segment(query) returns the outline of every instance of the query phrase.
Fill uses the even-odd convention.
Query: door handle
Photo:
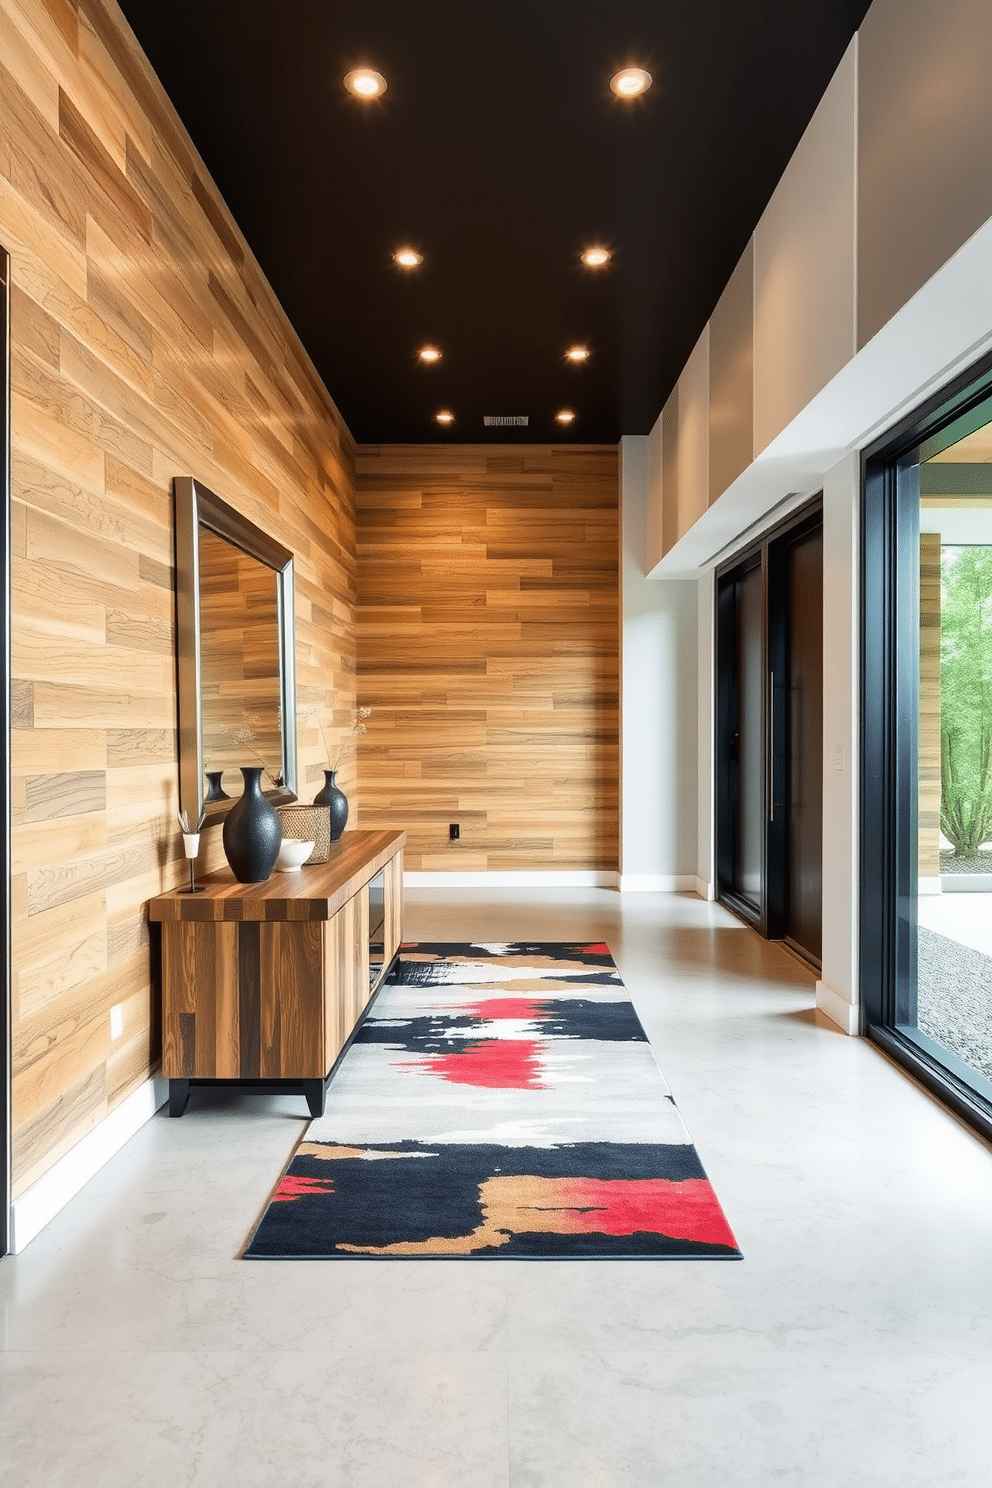
[[[774,759],[775,755],[774,718],[774,670],[769,672],[768,700],[768,708],[767,713],[768,719],[767,734],[768,738],[767,759],[767,786],[768,808],[768,822],[773,825],[775,808],[774,793]]]

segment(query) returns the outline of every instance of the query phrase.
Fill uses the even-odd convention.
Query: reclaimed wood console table
[[[149,901],[149,919],[161,923],[163,1074],[170,1082],[170,1115],[182,1116],[191,1084],[239,1083],[262,1087],[302,1088],[312,1115],[323,1114],[327,1080],[398,954],[402,935],[403,833],[354,831],[332,844],[330,861],[291,873],[275,873],[265,884],[239,884],[228,870],[205,876],[201,894],[173,890]]]

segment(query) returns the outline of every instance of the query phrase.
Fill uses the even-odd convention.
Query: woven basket
[[[298,838],[306,841],[313,840],[315,844],[314,850],[306,864],[320,864],[328,861],[330,854],[330,815],[329,808],[309,805],[290,805],[276,808],[282,822],[284,836]]]

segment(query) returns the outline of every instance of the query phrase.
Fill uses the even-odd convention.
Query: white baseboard
[[[850,1003],[822,980],[817,980],[815,986],[815,999],[817,1008],[846,1033],[856,1037],[860,1032],[860,1008]]]
[[[168,1099],[168,1081],[157,1074],[149,1079],[116,1107],[47,1172],[12,1204],[12,1252],[21,1253],[28,1244],[83,1187],[130,1139]]]
[[[697,896],[708,902],[715,902],[715,885],[697,876],[694,880],[694,886]]]
[[[405,871],[404,876],[404,888],[438,888],[451,889],[474,888],[569,888],[592,887],[616,888],[618,875],[614,872],[580,871],[511,871],[435,872]]]
[[[628,874],[624,873],[619,876],[619,887],[621,892],[662,892],[669,893],[695,890],[697,879],[691,875],[662,875]]]

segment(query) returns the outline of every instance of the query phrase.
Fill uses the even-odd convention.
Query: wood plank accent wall
[[[937,877],[940,873],[939,838],[941,783],[941,536],[937,533],[920,533],[920,696],[919,741],[918,873],[922,877]]]
[[[302,702],[321,706],[332,727],[348,727],[355,695],[353,444],[113,0],[0,0],[0,239],[12,256],[13,660],[13,1093],[15,1192],[21,1192],[155,1069],[159,1050],[144,902],[183,877],[177,852],[171,481],[176,474],[195,475],[296,553],[298,690]],[[300,733],[301,780],[319,784],[323,752],[315,724]],[[221,862],[219,832],[213,831],[204,866]],[[111,1039],[110,1009],[123,1010],[123,1035]]]
[[[618,846],[618,459],[615,447],[363,446],[357,451],[359,702],[373,709],[358,755],[362,826],[403,828],[408,834],[406,868],[417,871],[542,870],[616,870]],[[460,841],[447,840],[450,822],[460,823]]]

